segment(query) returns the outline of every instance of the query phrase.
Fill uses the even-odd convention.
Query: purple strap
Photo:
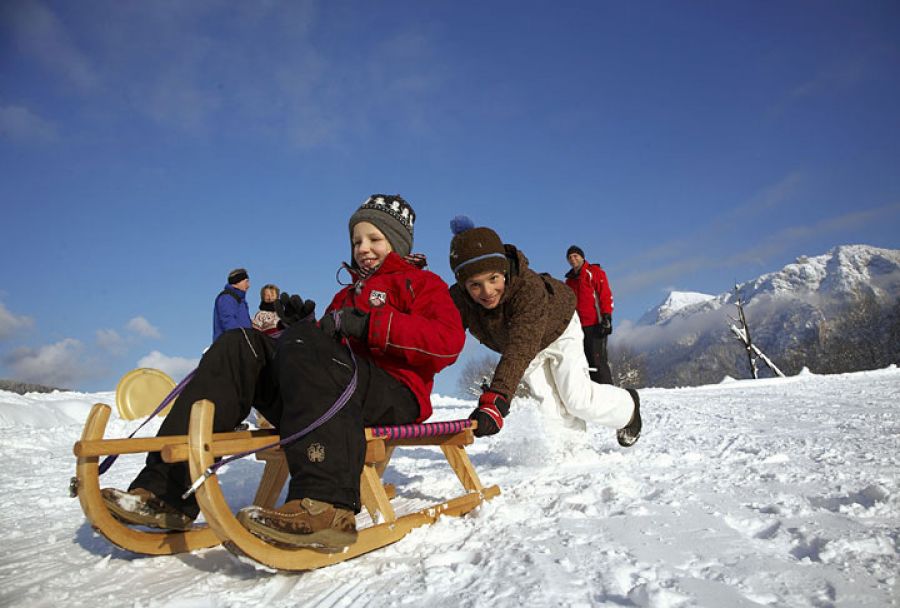
[[[195,368],[177,384],[156,408],[128,437],[129,440],[154,417],[173,401],[182,391],[198,370]],[[98,475],[104,474],[111,466],[115,462],[119,455],[108,455],[100,464]]]

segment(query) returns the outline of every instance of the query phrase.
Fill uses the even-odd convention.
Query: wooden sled
[[[99,457],[115,454],[131,454],[159,451],[166,462],[190,461],[191,477],[197,479],[219,457],[267,446],[277,441],[279,437],[270,429],[211,434],[214,405],[207,400],[194,404],[189,435],[132,439],[103,439],[111,409],[105,404],[94,404],[81,437],[74,447],[77,465],[71,488],[92,527],[116,546],[137,553],[156,555],[168,555],[216,546],[224,540],[231,550],[244,554],[268,566],[283,570],[307,570],[336,563],[395,542],[417,527],[434,522],[441,515],[463,515],[501,492],[497,486],[483,487],[463,447],[474,441],[472,428],[427,436],[383,436],[383,429],[366,429],[367,448],[364,468],[361,478],[361,500],[376,525],[360,530],[358,541],[342,553],[326,553],[312,549],[283,548],[265,543],[240,525],[224,498],[216,476],[212,475],[197,491],[197,499],[209,525],[196,525],[189,531],[163,531],[126,525],[111,515],[100,495]],[[396,516],[390,501],[395,489],[380,480],[396,446],[439,446],[466,491],[463,495],[400,517]],[[253,504],[273,508],[289,475],[285,457],[279,448],[257,453],[257,458],[267,463]],[[387,427],[387,431],[404,429],[408,427]],[[410,427],[437,427],[437,423]]]
[[[373,522],[372,526],[359,530],[357,542],[338,553],[330,553],[310,548],[292,548],[269,544],[251,533],[239,523],[224,497],[215,474],[211,475],[196,491],[197,499],[209,525],[230,550],[247,556],[264,565],[280,570],[297,571],[313,569],[337,563],[369,552],[400,540],[413,529],[436,521],[440,515],[461,516],[501,492],[497,486],[483,487],[465,451],[465,447],[474,441],[473,428],[430,436],[399,436],[391,434],[390,429],[437,428],[439,423],[429,425],[409,425],[405,427],[388,427],[387,436],[380,436],[381,428],[366,429],[367,449],[361,480],[361,499]],[[399,517],[395,513],[390,501],[394,489],[382,484],[381,477],[396,447],[432,445],[440,447],[466,492],[462,495]],[[202,400],[194,403],[191,414],[188,446],[191,475],[196,480],[213,464],[215,458],[260,447],[260,438],[222,440],[211,433],[215,405],[210,401]],[[272,450],[260,456],[267,462],[255,503],[264,506],[273,506],[288,476],[286,461],[280,450]],[[180,447],[171,450],[170,457],[180,457]]]
[[[100,495],[99,464],[100,457],[118,454],[133,454],[162,451],[164,459],[174,445],[184,446],[182,462],[187,460],[186,448],[188,439],[186,435],[178,436],[128,439],[103,439],[111,410],[110,406],[100,403],[93,406],[89,415],[80,441],[75,443],[76,473],[70,486],[71,493],[79,498],[83,510],[92,527],[116,546],[137,553],[156,555],[170,555],[218,545],[220,541],[213,530],[205,525],[196,525],[188,531],[165,531],[131,527],[121,522],[110,513]],[[216,434],[216,440],[250,439],[263,436],[268,443],[278,438],[270,429]]]

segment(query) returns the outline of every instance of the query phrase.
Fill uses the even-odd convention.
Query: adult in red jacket
[[[283,293],[277,307],[284,330],[277,340],[258,331],[239,329],[225,332],[204,355],[191,382],[187,384],[160,428],[159,435],[187,434],[190,406],[200,398],[215,402],[214,433],[232,429],[255,407],[285,436],[308,432],[283,447],[291,477],[284,506],[274,509],[252,506],[239,510],[238,519],[248,530],[268,541],[294,546],[323,546],[336,550],[354,543],[357,537],[354,514],[360,510],[359,481],[365,458],[364,426],[405,424],[423,420],[431,414],[430,395],[434,374],[456,360],[466,341],[461,318],[450,297],[448,287],[436,274],[423,270],[424,257],[410,256],[415,215],[410,205],[399,196],[373,195],[349,219],[352,264],[345,265],[354,281],[339,292],[320,321],[315,323],[313,302]],[[158,453],[149,455],[145,466],[126,493],[110,487],[101,491],[108,508],[128,524],[177,529],[188,528],[200,511],[193,496],[182,497],[191,482],[184,463],[164,463]]]
[[[591,369],[590,376],[594,382],[605,384],[613,384],[607,353],[607,340],[612,331],[613,297],[606,274],[600,266],[588,263],[585,259],[583,249],[573,244],[566,252],[567,259],[571,267],[565,277],[567,285],[575,292],[577,300],[576,309],[578,313],[584,335],[584,351]]]

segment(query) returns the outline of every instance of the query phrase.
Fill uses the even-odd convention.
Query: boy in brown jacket
[[[563,283],[547,274],[539,274],[529,268],[527,257],[513,245],[503,244],[496,232],[486,227],[475,227],[469,217],[459,216],[450,223],[454,234],[450,249],[450,266],[457,280],[449,292],[462,317],[464,327],[483,344],[501,355],[489,388],[480,396],[479,404],[470,417],[478,421],[477,437],[498,433],[509,410],[509,401],[522,380],[541,404],[542,411],[557,413],[568,426],[584,429],[586,420],[617,429],[617,440],[624,448],[634,445],[641,433],[640,403],[637,391],[592,382],[583,348],[583,334],[575,309],[575,294]]]

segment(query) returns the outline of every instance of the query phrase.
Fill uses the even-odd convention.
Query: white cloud
[[[142,316],[138,316],[131,319],[126,325],[127,329],[143,337],[159,339],[161,335],[158,329],[151,324],[147,319]]]
[[[21,329],[32,327],[34,323],[32,318],[22,315],[17,315],[8,310],[4,304],[0,301],[0,340],[8,338],[15,332]]]
[[[109,329],[101,329],[96,331],[96,338],[98,346],[102,349],[114,355],[122,355],[126,350],[126,344],[124,339],[115,330]]]
[[[23,143],[43,143],[55,141],[57,137],[57,132],[54,125],[33,113],[27,108],[22,106],[9,105],[0,107],[0,138]]]
[[[4,363],[12,370],[15,380],[43,384],[60,388],[73,388],[81,381],[95,374],[93,367],[86,359],[82,343],[76,339],[68,338],[59,342],[37,348],[22,347],[4,357]]]
[[[178,381],[196,368],[199,362],[199,358],[170,357],[158,351],[154,351],[143,357],[137,363],[137,367],[142,368],[150,368],[157,369],[164,372],[175,380]]]

